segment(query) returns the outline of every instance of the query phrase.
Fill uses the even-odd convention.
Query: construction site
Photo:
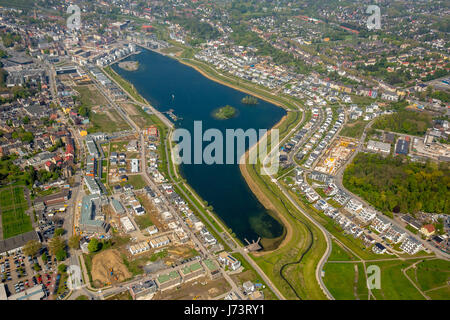
[[[317,165],[316,164],[315,170],[324,173],[331,175],[335,175],[337,172],[346,162],[355,151],[357,146],[357,141],[358,140],[344,137],[340,137],[335,140],[325,152],[320,159]]]

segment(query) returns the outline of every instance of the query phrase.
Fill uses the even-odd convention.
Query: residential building
[[[377,215],[373,220],[371,225],[374,229],[380,233],[381,233],[388,229],[391,225],[390,221],[387,219],[379,215]]]
[[[160,274],[156,279],[156,282],[161,291],[163,291],[169,289],[178,285],[182,283],[182,278],[180,274],[177,271],[173,270],[173,271]]]
[[[131,295],[134,300],[138,300],[145,299],[149,296],[150,296],[156,292],[158,288],[156,282],[153,280],[145,280],[147,281],[140,282],[137,284],[132,285],[129,290]]]
[[[133,224],[130,219],[126,216],[125,216],[121,218],[120,219],[121,225],[122,225],[126,233],[132,232],[132,231],[136,230]]]
[[[170,239],[166,236],[162,236],[154,239],[150,240],[150,244],[152,248],[158,248],[169,244],[170,243]]]
[[[218,259],[220,260],[218,261],[225,265],[230,267],[233,270],[237,270],[241,266],[241,262],[232,256],[228,253],[224,251],[224,252],[219,253]]]
[[[402,244],[401,243],[400,249],[407,253],[411,255],[413,255],[419,252],[423,247],[423,245],[417,240],[412,237],[408,236]]]
[[[372,248],[372,251],[377,254],[382,254],[386,252],[386,247],[385,247],[381,244],[377,242]]]
[[[430,237],[435,234],[435,230],[436,232],[434,225],[431,224],[427,224],[423,226],[422,227],[420,230],[421,233],[427,237]]]

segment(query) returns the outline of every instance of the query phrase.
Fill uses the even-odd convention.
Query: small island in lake
[[[240,101],[244,104],[252,105],[256,105],[258,103],[258,99],[256,97],[252,96],[246,96]]]
[[[226,105],[226,106],[216,109],[213,113],[213,117],[217,119],[222,120],[229,119],[235,117],[237,114],[237,110],[233,107],[229,105]]]
[[[129,71],[134,71],[138,70],[139,66],[139,62],[135,61],[121,61],[123,62],[119,62],[118,66],[123,69]]]

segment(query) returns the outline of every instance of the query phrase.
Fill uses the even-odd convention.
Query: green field
[[[134,188],[136,190],[144,188],[147,185],[141,175],[132,175],[128,176],[128,182],[121,183],[124,185],[127,184],[131,184]]]
[[[0,190],[0,206],[2,222],[3,239],[7,239],[32,230],[32,225],[30,217],[24,213],[28,207],[27,201],[25,200],[23,187],[7,187]]]
[[[357,121],[348,123],[344,125],[344,126],[338,135],[342,136],[354,138],[360,138],[364,131],[366,124],[370,121],[358,120]]]
[[[431,291],[427,291],[426,294],[433,300],[449,300],[450,298],[450,286],[447,285],[447,286]]]
[[[366,284],[366,280],[362,263],[326,263],[324,267],[325,276],[324,277],[324,282],[326,286],[335,299],[340,300],[367,300],[368,296],[367,297],[368,292]]]
[[[429,291],[430,295],[436,295],[441,291],[437,290],[432,290],[438,288],[443,287],[441,292],[447,292],[446,298],[449,300],[450,296],[448,293],[449,286],[448,285],[448,281],[450,281],[450,262],[448,261],[436,259],[429,259],[431,260],[426,260],[417,264],[416,268],[412,268],[408,270],[408,274],[411,278],[423,291]],[[444,287],[447,287],[447,290],[444,290]],[[426,293],[428,296],[428,292]]]
[[[372,262],[367,265],[377,265],[381,271],[381,288],[372,290],[373,293],[377,300],[423,300],[425,299],[413,285],[405,276],[401,271],[417,261],[413,260],[403,261],[397,260],[399,261]]]
[[[148,127],[154,124],[154,122],[152,120],[151,115],[144,111],[141,107],[137,105],[133,105],[135,109],[139,114],[140,115],[129,115],[134,122],[142,129],[146,127]]]
[[[344,249],[334,241],[332,243],[332,251],[328,259],[328,261],[349,261],[356,260],[356,258],[350,253]]]
[[[415,287],[402,271],[420,260],[403,261],[399,260],[383,261],[366,261],[366,268],[372,265],[379,266],[381,279],[379,289],[372,289],[371,292],[377,300],[425,300],[424,296]],[[366,283],[366,279],[362,263],[339,263],[327,262],[324,268],[325,273],[324,278],[324,283],[335,299],[340,300],[357,299],[366,300],[368,296],[368,291]],[[450,288],[447,283],[450,273],[450,262],[442,260],[430,259],[417,264],[416,268],[411,268],[407,271],[407,275],[432,299],[440,299],[445,300],[449,299]],[[357,278],[355,272],[355,265],[359,266]]]
[[[103,132],[110,133],[131,129],[128,125],[115,110],[111,109],[107,111],[116,119],[112,119],[108,114],[103,112],[93,113],[90,116],[90,120],[92,127],[88,129],[88,133]]]

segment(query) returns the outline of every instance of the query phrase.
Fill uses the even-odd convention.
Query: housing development
[[[108,1],[0,0],[0,300],[373,300],[450,300],[450,124],[449,2],[389,0],[378,2],[380,29],[370,25],[369,1],[289,1],[120,0]],[[179,147],[186,145],[185,134],[196,138],[196,123],[207,129],[200,137],[200,150],[192,146],[193,162],[179,163]],[[232,158],[219,146],[230,129],[235,131]],[[195,159],[200,158],[224,156],[228,162],[200,163]],[[267,133],[252,145],[251,130],[267,129]],[[276,160],[277,172],[270,171],[268,162]],[[242,151],[239,155],[239,133],[243,132]],[[239,163],[230,162],[236,151]]]

